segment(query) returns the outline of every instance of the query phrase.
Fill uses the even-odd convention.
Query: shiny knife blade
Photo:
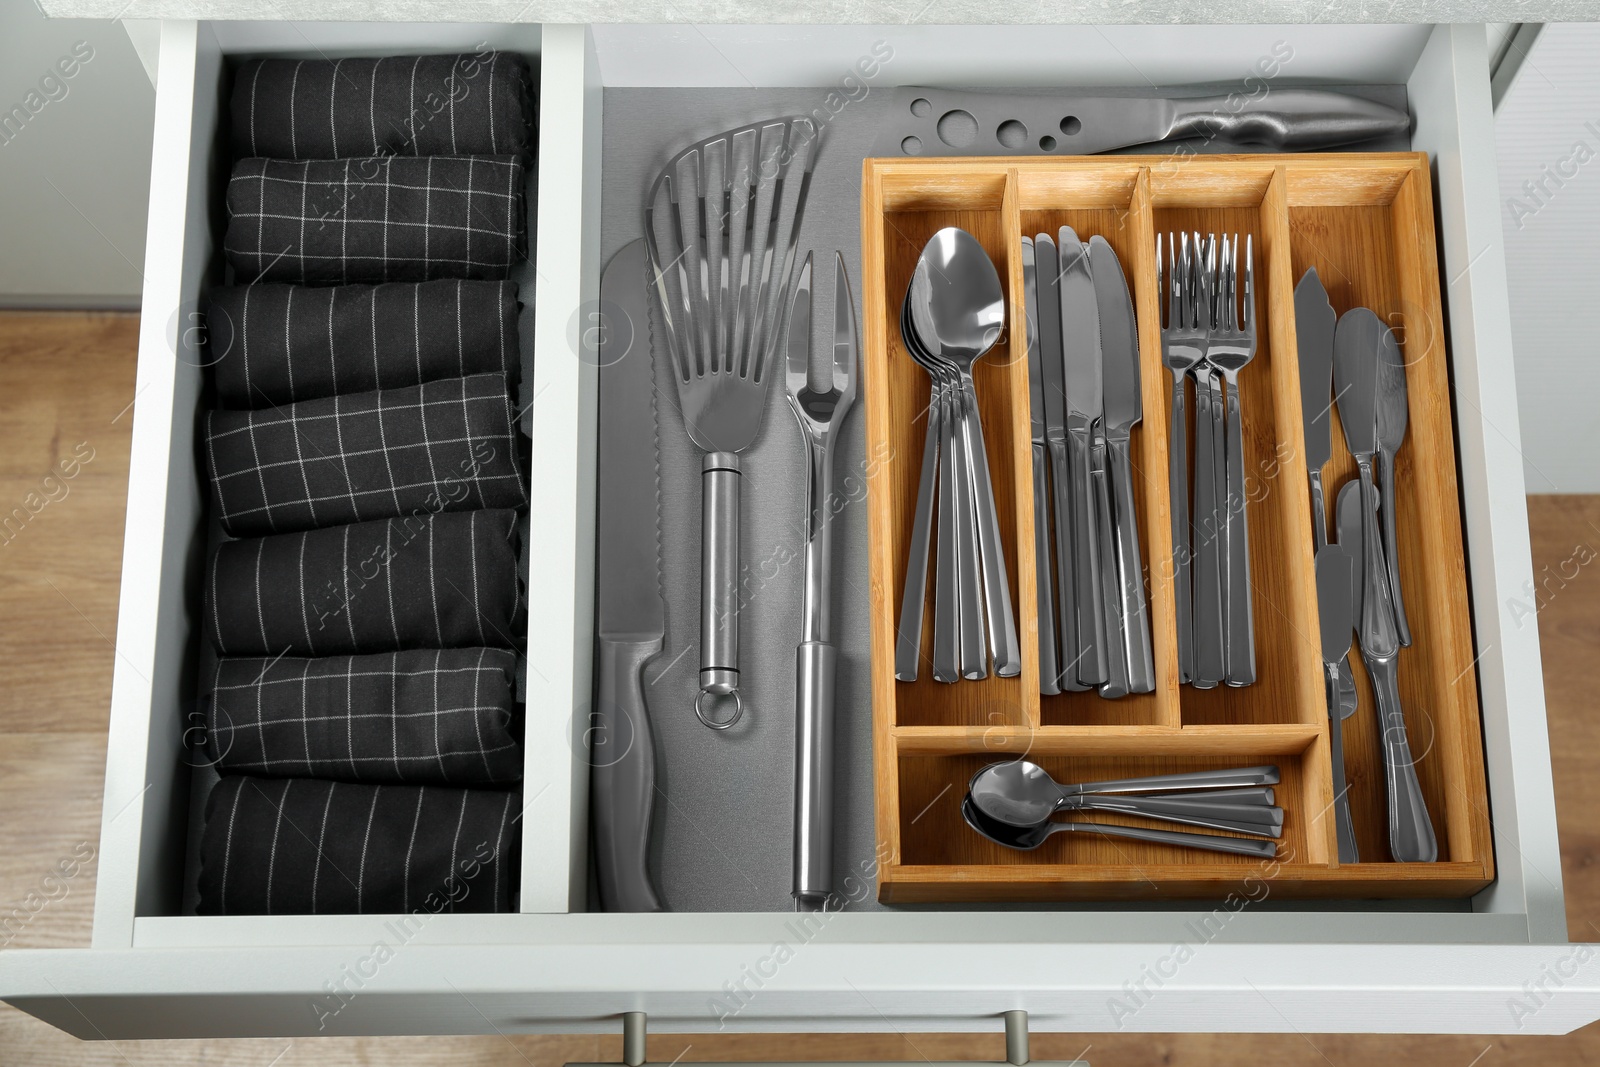
[[[1305,446],[1308,469],[1319,472],[1331,458],[1331,419],[1334,342],[1337,318],[1315,268],[1310,268],[1296,287],[1294,300]]]
[[[1066,394],[1063,373],[1061,324],[1059,313],[1050,313],[1060,307],[1060,275],[1058,254],[1054,240],[1050,235],[1041,233],[1034,238],[1035,261],[1040,313],[1038,319],[1041,350],[1041,378],[1047,438],[1064,439],[1066,423]]]
[[[1378,355],[1385,326],[1370,309],[1357,306],[1340,317],[1335,330],[1334,379],[1340,421],[1348,450],[1355,455],[1372,455],[1377,449],[1376,404]]]
[[[648,257],[645,242],[639,239],[620,250],[608,264],[601,280],[596,591],[597,636],[596,695],[589,729],[591,817],[598,891],[605,911],[659,911],[663,909],[649,873],[648,853],[655,787],[654,741],[642,678],[643,666],[660,653],[664,642],[664,602],[661,590],[659,476],[651,306],[646,283]]]
[[[1104,416],[1107,436],[1125,436],[1142,417],[1139,365],[1139,350],[1133,305],[1125,277],[1115,252],[1102,236],[1095,235],[1089,243],[1089,259],[1097,303],[1099,339],[1102,358]]]
[[[1088,251],[1070,227],[1062,227],[1058,237],[1063,370],[1067,409],[1070,413],[1096,419],[1103,414],[1103,377],[1099,310]]]
[[[1030,414],[1030,434],[1033,444],[1043,446],[1046,437],[1043,385],[1043,370],[1040,356],[1039,317],[1037,312],[1035,244],[1033,238],[1024,235],[1021,240],[1024,267],[1025,305],[1028,363]]]
[[[650,313],[645,282],[648,257],[643,239],[626,246],[611,259],[602,278],[602,315],[618,321],[601,324],[599,405],[604,431],[599,434],[598,461],[597,548],[600,580],[597,598],[597,626],[600,633],[664,635],[664,605],[660,581],[658,458]]]
[[[1062,355],[1062,325],[1060,315],[1060,276],[1058,252],[1053,236],[1040,232],[1034,239],[1042,386],[1046,439],[1051,476],[1055,569],[1055,596],[1058,686],[1069,691],[1083,691],[1086,687],[1078,682],[1075,670],[1079,643],[1072,560],[1073,556],[1070,505],[1070,481],[1067,448],[1067,414]]]
[[[1350,605],[1351,620],[1360,620],[1363,604],[1363,574],[1360,561],[1363,557],[1364,545],[1363,518],[1361,512],[1361,491],[1359,482],[1352,479],[1341,488],[1336,503],[1336,523],[1338,534],[1338,544],[1353,562],[1351,582]],[[1356,621],[1352,628],[1360,626]]]

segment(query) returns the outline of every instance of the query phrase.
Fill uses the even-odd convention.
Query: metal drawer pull
[[[970,1067],[983,1061],[770,1061],[696,1063],[674,1059],[670,1067]],[[1068,1061],[1031,1061],[1029,1057],[1028,1013],[1022,1009],[1003,1012],[1006,1040],[1006,1059],[999,1067],[1089,1067],[1088,1061],[1079,1059]],[[627,1012],[622,1014],[623,1030],[623,1063],[568,1063],[565,1067],[668,1067],[668,1064],[651,1065],[646,1058],[647,1012]]]

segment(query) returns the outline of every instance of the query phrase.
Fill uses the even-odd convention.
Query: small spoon
[[[1168,793],[1266,786],[1280,781],[1276,766],[1225,769],[1068,785],[1060,785],[1042,767],[1028,760],[1018,759],[989,764],[975,774],[969,784],[969,793],[989,816],[1017,826],[1030,826],[1047,820],[1068,798],[1084,794],[1115,794]]]
[[[931,237],[919,257],[908,296],[914,333],[928,354],[953,365],[959,377],[963,428],[971,461],[970,476],[974,481],[978,539],[983,570],[983,598],[991,656],[996,676],[1011,677],[1021,673],[1021,657],[995,503],[971,367],[995,346],[1005,327],[1005,300],[998,273],[988,254],[972,235],[957,227],[945,227]]]
[[[1025,851],[1037,849],[1054,833],[1077,832],[1133,839],[1153,843],[1268,858],[1276,857],[1276,846],[1273,841],[1149,829],[1109,824],[1046,821],[1030,828],[1013,827],[989,818],[976,808],[970,795],[962,803],[962,814],[969,826],[983,837],[1005,847]]]

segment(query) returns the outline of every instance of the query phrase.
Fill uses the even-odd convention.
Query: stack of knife
[[[1135,510],[1130,449],[1132,427],[1142,419],[1138,346],[1134,311],[1122,268],[1111,246],[1099,235],[1084,244],[1070,227],[1061,227],[1054,241],[1048,233],[1022,238],[1028,349],[1042,694],[1096,690],[1107,699],[1154,691],[1153,657]]]
[[[1340,862],[1358,862],[1343,756],[1343,720],[1355,712],[1359,702],[1348,662],[1351,630],[1355,631],[1375,699],[1387,789],[1390,854],[1395,861],[1422,862],[1437,860],[1437,842],[1416,773],[1398,690],[1398,651],[1411,643],[1411,632],[1400,593],[1395,510],[1395,458],[1406,434],[1408,407],[1405,368],[1396,334],[1372,310],[1358,306],[1337,317],[1314,267],[1306,272],[1295,290],[1295,312],[1324,662],[1326,673]],[[1322,472],[1331,457],[1331,411],[1337,406],[1346,447],[1356,460],[1358,476],[1339,491],[1337,503],[1338,541],[1329,540]]]

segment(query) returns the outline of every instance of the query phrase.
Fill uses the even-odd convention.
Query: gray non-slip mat
[[[743,465],[742,560],[751,572],[741,619],[741,665],[747,711],[737,727],[718,733],[699,724],[691,707],[698,688],[700,564],[700,459],[672,405],[659,406],[661,526],[667,629],[664,652],[645,669],[646,695],[657,740],[658,786],[651,859],[666,906],[675,911],[791,910],[794,664],[803,577],[805,448],[779,377],[772,383],[761,435],[741,459]],[[800,249],[814,251],[813,348],[831,343],[834,249],[843,252],[860,312],[860,175],[894,91],[874,88],[838,111],[840,96],[829,89],[605,89],[602,158],[602,263],[643,232],[642,203],[658,171],[674,153],[701,138],[757,121],[792,114],[828,116],[801,232]],[[843,503],[834,518],[834,638],[839,647],[835,765],[835,886],[852,910],[880,907],[876,900],[865,486],[864,395],[844,424],[836,466],[836,491]],[[1404,109],[1404,87],[1352,87],[1351,92]],[[1362,145],[1362,150],[1405,150],[1404,142]],[[658,352],[657,381],[671,382]],[[1227,146],[1206,144],[1197,151],[1223,151]]]

